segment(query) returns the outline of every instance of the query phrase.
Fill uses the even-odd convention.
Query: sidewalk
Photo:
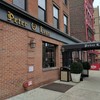
[[[90,71],[90,75],[89,78],[86,78],[81,82],[77,84],[70,82],[63,82],[57,81],[55,82],[60,83],[67,84],[76,85],[74,86],[70,89],[64,93],[54,91],[40,88],[37,88],[32,90],[19,95],[11,98],[6,100],[100,100],[100,71]]]

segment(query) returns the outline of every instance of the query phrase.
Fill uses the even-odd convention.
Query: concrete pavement
[[[76,85],[64,93],[54,91],[40,88],[37,88],[32,90],[19,95],[8,99],[6,100],[100,100],[100,71],[90,71],[90,76],[88,78],[84,78],[84,80],[79,83],[65,82],[57,81],[55,82],[66,84]]]

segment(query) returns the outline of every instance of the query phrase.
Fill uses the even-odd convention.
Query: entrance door
[[[63,60],[63,66],[69,67],[72,62],[72,51],[65,51],[67,52],[63,52],[62,54],[63,58],[62,56]]]

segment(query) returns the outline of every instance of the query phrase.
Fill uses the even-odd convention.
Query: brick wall
[[[17,94],[23,91],[22,84],[27,78],[27,36],[26,38],[27,34],[27,31],[23,30],[19,28],[17,28],[8,24],[0,22],[0,25],[2,25],[2,27],[0,31],[0,36],[2,37],[2,41],[0,43],[1,47],[0,48],[1,49],[0,52],[0,58],[1,56],[0,63],[1,63],[0,68],[0,99],[2,99],[2,98]]]
[[[71,36],[73,36],[83,41],[87,40],[86,39],[86,35],[85,22],[84,6],[84,0],[71,0],[69,1],[70,5],[70,30]]]
[[[28,31],[14,26],[0,21],[0,59],[0,100],[16,95],[20,93],[24,92],[23,83],[25,82],[32,81],[32,86],[29,87],[29,90],[41,85],[45,83],[51,82],[55,80],[59,79],[59,69],[62,65],[61,54],[60,50],[62,43],[59,42],[38,34],[31,32]],[[56,66],[57,68],[53,70],[43,71],[42,66],[42,41],[45,41],[58,45],[57,50],[57,55],[56,59],[57,63]],[[36,47],[32,49],[30,48],[29,43],[31,38],[35,39],[36,45]],[[32,72],[28,72],[29,66],[34,66],[34,71]]]
[[[22,29],[13,25],[8,24],[4,22],[0,21],[0,100],[19,94],[25,91],[23,87],[23,83],[26,82],[32,81],[32,85],[28,88],[29,90],[39,86],[43,84],[51,82],[55,80],[59,79],[59,69],[62,65],[62,58],[61,51],[61,47],[63,43],[60,42],[52,39],[48,37],[34,33],[24,29]],[[47,70],[43,70],[42,67],[42,42],[45,41],[57,45],[56,56],[56,67],[55,69]],[[47,23],[52,26],[53,26],[53,4],[55,4],[58,6],[59,10],[59,14],[60,30],[63,31],[64,29],[63,18],[63,14],[67,14],[69,18],[68,8],[69,7],[63,4],[63,0],[57,0],[51,1],[53,0],[47,0]],[[27,0],[28,5],[27,6],[27,12],[31,15],[37,18],[38,18],[38,5],[37,7],[38,2],[37,1],[39,0]],[[32,49],[30,48],[29,44],[31,39],[34,39],[36,43],[36,47]],[[34,70],[33,72],[29,72],[29,66],[34,66]],[[6,2],[11,3],[12,3],[13,0],[6,0]],[[70,31],[70,24],[69,26],[69,33]]]
[[[6,1],[6,2],[11,4],[12,2],[13,4],[13,0],[4,0],[2,1]]]

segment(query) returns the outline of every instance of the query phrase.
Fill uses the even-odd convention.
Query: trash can
[[[69,82],[71,79],[70,68],[66,67],[61,67],[60,70],[60,79],[61,81],[65,81]]]

